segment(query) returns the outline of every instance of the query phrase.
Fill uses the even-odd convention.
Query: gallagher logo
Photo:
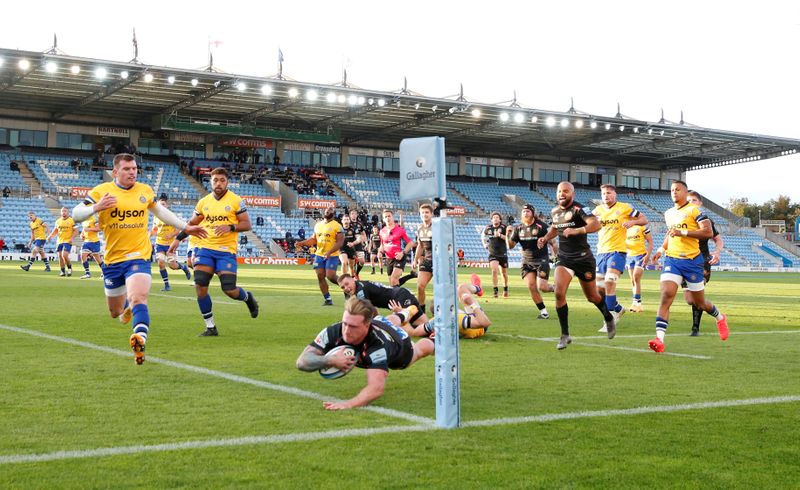
[[[110,218],[115,219],[119,221],[123,221],[129,218],[140,218],[144,216],[145,212],[144,210],[127,210],[123,211],[115,208],[110,212]]]
[[[424,157],[418,157],[416,160],[416,165],[418,168],[422,168],[426,163],[426,161]]]

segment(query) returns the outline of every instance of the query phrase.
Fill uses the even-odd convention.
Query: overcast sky
[[[284,75],[304,82],[333,83],[341,81],[342,68],[347,68],[348,82],[359,87],[387,91],[401,89],[405,75],[410,90],[432,97],[456,95],[462,82],[467,100],[489,103],[510,102],[516,89],[518,103],[529,108],[567,111],[572,96],[577,110],[612,117],[619,101],[623,115],[658,122],[662,107],[668,120],[679,121],[681,109],[687,122],[704,127],[800,139],[797,50],[800,45],[799,2],[631,1],[517,2],[498,0],[471,5],[466,2],[378,1],[225,3],[144,1],[130,2],[51,2],[37,2],[34,17],[31,3],[4,3],[0,47],[43,51],[52,45],[52,34],[57,32],[59,48],[71,55],[125,61],[132,58],[132,29],[136,29],[140,60],[145,63],[196,69],[207,65],[208,40],[221,41],[214,53],[215,66],[228,72],[265,77],[277,73],[277,49],[284,51]],[[757,204],[782,194],[800,202],[800,155],[689,173],[688,184],[722,205],[731,197],[746,197]]]

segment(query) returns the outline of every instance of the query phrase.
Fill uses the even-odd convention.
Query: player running
[[[357,278],[363,265],[364,255],[363,244],[366,240],[366,236],[357,220],[353,220],[349,214],[342,217],[342,227],[344,235],[344,242],[341,249],[340,257],[342,257],[342,273],[349,273]],[[355,211],[350,213],[358,215]]]
[[[498,284],[498,270],[501,270],[503,281],[503,298],[509,297],[508,286],[508,275],[507,271],[508,265],[508,244],[506,238],[506,229],[502,222],[502,218],[499,212],[496,211],[491,214],[491,223],[485,227],[481,235],[481,240],[484,247],[488,252],[488,258],[492,273],[493,297],[497,298],[499,293]]]
[[[656,338],[648,342],[649,347],[657,353],[664,352],[665,348],[664,340],[669,323],[669,312],[679,285],[686,280],[686,290],[692,304],[712,315],[717,320],[717,327],[721,340],[725,341],[729,335],[727,317],[704,297],[704,266],[705,260],[700,249],[699,240],[711,238],[713,232],[710,220],[702,212],[698,207],[687,200],[688,188],[684,182],[676,180],[671,184],[671,196],[675,206],[664,213],[668,231],[662,245],[653,256],[652,263],[657,262],[661,255],[666,255],[661,275],[661,300],[656,319]]]
[[[340,250],[344,243],[345,237],[342,225],[335,219],[335,209],[331,206],[324,211],[324,220],[319,221],[315,224],[313,236],[305,240],[296,242],[295,246],[297,250],[307,246],[315,246],[314,259],[312,266],[316,273],[319,288],[324,298],[323,306],[332,306],[333,302],[331,298],[327,281],[337,285],[337,272],[340,262]]]
[[[368,405],[383,395],[389,369],[398,370],[406,369],[420,359],[433,354],[435,346],[433,340],[424,338],[413,344],[408,334],[396,325],[405,321],[396,314],[391,315],[387,318],[379,316],[374,306],[367,300],[351,297],[345,304],[342,320],[322,330],[304,350],[296,361],[296,366],[299,370],[309,372],[328,367],[335,367],[349,372],[354,366],[366,370],[367,385],[354,397],[344,402],[322,402],[326,410],[342,410]],[[343,351],[332,357],[324,355],[339,345],[352,345],[356,352],[355,356],[346,356]]]
[[[630,204],[617,201],[617,195],[615,187],[610,184],[604,184],[600,186],[603,204],[597,206],[591,213],[599,219],[601,226],[598,236],[598,247],[596,277],[598,291],[604,296],[606,305],[618,324],[620,318],[625,311],[623,307],[618,303],[616,292],[617,282],[625,267],[627,247],[626,242],[627,231],[631,226],[638,225],[642,226],[648,223],[646,216],[635,209]],[[599,332],[607,332],[607,325],[604,324]]]
[[[187,265],[178,263],[176,253],[168,253],[174,238],[178,235],[179,231],[172,226],[165,223],[156,217],[153,221],[153,226],[150,232],[150,236],[156,236],[155,247],[156,257],[162,279],[164,283],[163,291],[171,291],[167,266],[173,270],[182,270],[186,276],[187,280],[191,280],[192,276]],[[158,203],[165,208],[169,208],[167,198],[162,196],[158,199]]]
[[[583,205],[574,201],[574,186],[569,182],[560,182],[557,188],[557,199],[558,205],[551,210],[552,224],[547,234],[538,240],[539,247],[544,248],[549,240],[559,235],[558,260],[555,267],[555,282],[556,310],[561,328],[561,336],[556,348],[563,351],[572,341],[569,334],[568,309],[566,294],[572,278],[577,276],[586,299],[597,307],[602,314],[606,323],[608,339],[613,339],[616,333],[616,326],[614,318],[609,311],[595,284],[596,270],[596,262],[585,235],[599,231],[601,225],[597,217],[587,212]]]
[[[711,224],[712,234],[711,239],[715,244],[715,249],[713,253],[709,251],[708,238],[699,240],[699,247],[704,259],[704,285],[709,282],[711,275],[711,265],[715,265],[719,263],[720,257],[724,244],[722,237],[717,230],[714,222],[709,218],[708,220]],[[692,321],[691,336],[698,336],[703,310],[697,307],[693,302],[691,296],[686,288],[687,284],[685,280],[681,283],[683,284],[685,301],[692,307]],[[695,191],[690,190],[687,195],[687,201],[702,209],[702,200],[700,195]]]
[[[375,275],[375,267],[377,263],[380,268],[380,274],[383,275],[383,258],[380,251],[380,247],[381,241],[378,226],[372,226],[371,234],[369,238],[369,244],[370,262],[372,270],[370,274]]]
[[[557,251],[551,239],[541,243],[540,239],[548,235],[547,224],[536,218],[535,208],[531,204],[526,204],[521,211],[520,224],[515,226],[509,225],[506,231],[506,240],[508,249],[513,249],[519,242],[522,250],[521,278],[525,281],[532,299],[539,311],[538,319],[549,319],[549,314],[543,301],[540,291],[552,291],[551,286],[548,282],[550,270],[548,246]]]
[[[194,277],[198,305],[206,328],[199,336],[218,336],[218,331],[213,315],[211,298],[208,289],[214,274],[218,276],[222,291],[231,298],[245,303],[252,318],[257,318],[259,311],[259,306],[253,294],[237,286],[237,271],[238,267],[236,256],[239,232],[250,231],[251,223],[244,202],[240,197],[228,189],[228,174],[225,168],[219,167],[211,170],[211,182],[212,192],[199,200],[188,224],[201,226],[205,229],[207,237],[203,238],[194,252]],[[175,253],[177,246],[174,241],[167,252],[168,256]],[[179,233],[176,237],[179,242],[186,237],[186,233]]]
[[[418,226],[416,235],[417,239],[417,246],[415,254],[415,260],[417,264],[417,296],[422,312],[426,311],[426,288],[433,276],[433,254],[432,227],[433,207],[430,203],[425,203],[419,206],[419,213],[422,223]]]
[[[28,244],[28,248],[32,251],[28,263],[19,267],[25,271],[29,271],[37,255],[39,255],[44,263],[46,273],[51,271],[48,258],[44,251],[44,246],[46,242],[49,228],[49,225],[37,217],[33,211],[27,213],[30,220],[29,226],[31,230],[31,238]]]
[[[648,264],[653,248],[653,240],[651,230],[649,226],[634,225],[627,230],[626,237],[626,254],[627,252],[626,266],[631,282],[633,299],[630,311],[636,313],[644,311],[641,298],[641,282],[645,266]]]
[[[119,318],[122,323],[133,321],[133,333],[129,339],[136,364],[142,364],[145,359],[145,350],[150,324],[150,318],[147,303],[151,282],[151,266],[149,261],[152,253],[148,230],[149,211],[163,221],[187,233],[203,237],[207,234],[202,228],[186,224],[170,211],[159,205],[150,186],[137,182],[138,167],[135,156],[123,153],[115,156],[113,162],[114,181],[102,183],[91,190],[84,201],[74,208],[72,214],[74,220],[81,222],[97,212],[100,227],[106,240],[104,283],[108,307],[112,318]]]
[[[89,257],[91,256],[101,269],[101,276],[104,265],[101,253],[101,244],[99,234],[101,230],[98,221],[97,215],[93,215],[81,223],[82,227],[81,237],[83,241],[81,249],[81,261],[84,268],[84,274],[80,279],[86,279],[91,278],[89,266]]]
[[[387,264],[387,270],[390,280],[390,285],[395,286],[400,286],[400,278],[404,270],[408,255],[414,248],[415,244],[409,237],[404,227],[395,222],[392,210],[384,209],[382,215],[384,226],[379,232],[381,240],[381,245],[379,251],[383,253],[386,258]]]
[[[76,223],[70,215],[66,207],[62,207],[60,211],[60,217],[56,221],[53,229],[47,237],[47,240],[57,235],[57,248],[56,252],[59,259],[60,272],[59,277],[68,277],[72,276],[72,268],[70,256],[73,241],[77,227]]]

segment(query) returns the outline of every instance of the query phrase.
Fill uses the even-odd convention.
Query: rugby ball
[[[336,379],[345,376],[349,371],[340,370],[338,367],[331,367],[323,368],[319,370],[321,376],[326,379]],[[349,345],[340,345],[329,351],[325,356],[327,358],[335,355],[344,350],[345,355],[355,356],[356,352],[354,347]]]

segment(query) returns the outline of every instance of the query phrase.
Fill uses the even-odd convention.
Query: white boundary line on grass
[[[197,301],[197,297],[191,297],[179,296],[157,293],[150,293],[150,296],[164,297],[165,298],[186,300]],[[212,300],[214,305],[215,304],[236,305],[244,302],[238,302],[228,301],[216,299],[217,300]]]
[[[787,334],[800,334],[800,329],[796,330],[786,330],[764,331],[742,331],[730,332],[730,336],[747,335],[764,335]],[[652,338],[653,334],[633,334],[631,335],[618,335],[614,338]],[[606,336],[595,335],[597,336],[584,336],[578,338],[582,339],[605,339],[608,337]],[[703,336],[718,338],[718,334],[714,332],[705,334],[701,333],[699,337],[705,337]],[[688,333],[684,332],[679,333],[671,333],[671,337],[680,336],[689,337]],[[555,337],[549,340],[558,341],[559,339]]]
[[[0,456],[0,464],[30,463],[135,454],[221,447],[228,447],[295,442],[303,442],[384,434],[430,431],[440,429],[427,425],[411,425],[409,426],[388,426],[375,428],[347,429],[332,431],[296,433],[292,434],[261,436],[249,436],[234,438],[178,442],[149,445],[125,446],[31,454],[23,454]],[[574,412],[510,418],[503,418],[473,421],[463,423],[462,428],[487,427],[531,423],[544,423],[556,421],[588,418],[622,416],[632,416],[647,414],[746,406],[800,402],[800,395],[795,395],[684,404],[680,405],[650,406],[622,409]]]
[[[242,376],[151,356],[147,356],[147,362],[159,364],[196,373],[224,379],[297,396],[323,401],[335,400],[335,398],[317,393],[296,388],[272,383]],[[69,338],[47,334],[34,330],[20,328],[0,324],[0,329],[24,334],[99,351],[125,357],[131,357],[133,353]],[[386,416],[405,420],[430,427],[435,425],[435,420],[387,408],[372,406],[362,407],[366,410]]]
[[[604,348],[644,353],[652,353],[653,351],[649,349],[644,349],[608,344],[588,343],[581,341],[586,338],[608,338],[594,336],[592,337],[573,337],[573,344],[577,346],[582,346]],[[539,341],[549,343],[559,340],[555,338],[537,337],[533,337],[520,335],[510,334],[494,333],[494,335],[511,338]],[[670,356],[704,360],[713,359],[709,356],[686,354],[667,351],[659,354]]]

